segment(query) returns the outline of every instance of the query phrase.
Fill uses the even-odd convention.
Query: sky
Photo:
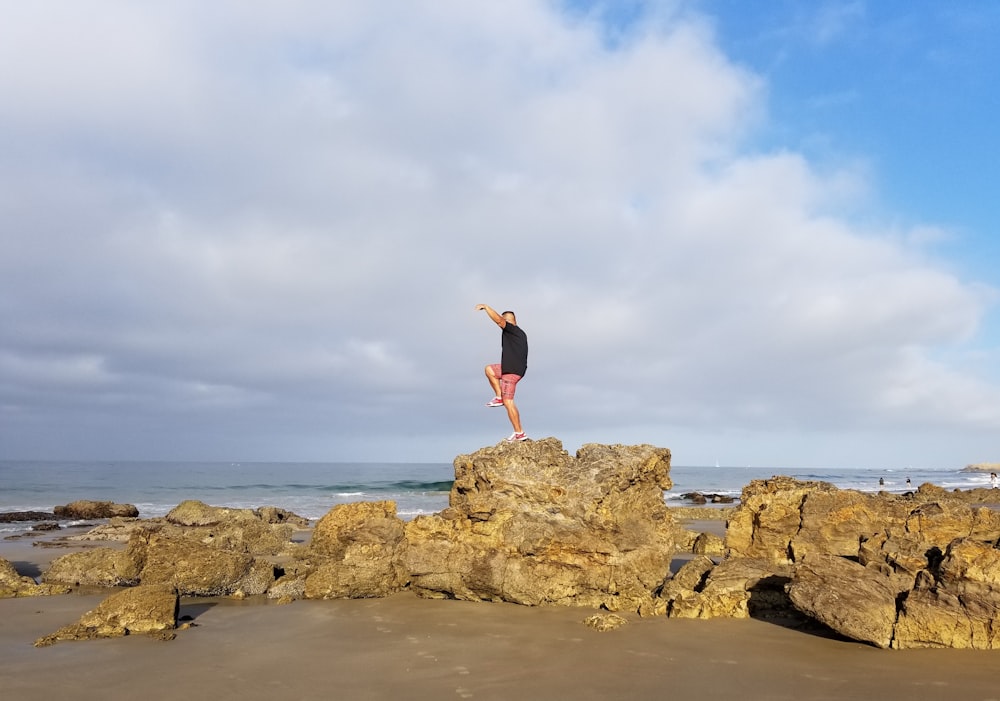
[[[0,459],[444,462],[505,438],[511,430],[502,409],[491,409],[483,365],[499,361],[500,330],[475,305],[514,310],[530,341],[529,367],[516,398],[529,437],[556,436],[571,453],[584,443],[648,443],[672,449],[674,464],[815,467],[952,467],[1000,459],[1000,208],[1000,141],[995,134],[1000,104],[1000,4],[985,0],[776,0],[764,4],[730,0],[533,0],[235,1],[56,0],[0,3]]]

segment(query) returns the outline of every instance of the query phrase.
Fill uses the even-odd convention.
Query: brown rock
[[[141,567],[131,552],[114,548],[100,547],[69,553],[53,560],[41,576],[44,583],[74,586],[96,586],[107,587],[130,586],[138,584]]]
[[[882,532],[863,541],[859,551],[859,563],[888,578],[886,584],[898,594],[911,590],[919,573],[926,569],[937,566],[942,556],[941,550],[936,546],[932,546],[917,537],[906,535],[890,537]]]
[[[0,512],[0,523],[8,523],[28,521],[39,521],[48,520],[54,518],[54,514],[51,512],[27,511],[19,511],[17,512]]]
[[[222,550],[188,536],[174,536],[157,533],[136,533],[130,542],[128,552],[133,561],[142,565],[139,577],[142,584],[169,584],[182,595],[196,596],[245,595],[250,596],[264,594],[274,581],[274,565],[244,553]]]
[[[38,584],[30,577],[20,575],[12,563],[0,557],[0,599],[5,598],[44,596],[66,593],[70,590],[68,586],[49,584]]]
[[[34,524],[31,529],[33,531],[37,531],[41,532],[50,531],[60,530],[61,526],[56,522],[52,522],[43,521]]]
[[[409,578],[404,562],[407,546],[403,521],[396,516],[396,503],[389,501],[380,502],[337,505],[319,521],[314,530],[310,546],[310,556],[317,564],[316,570],[305,578],[305,595],[309,598],[366,598],[387,596],[400,590],[408,583]]]
[[[907,537],[921,543],[942,548],[955,537],[971,537],[984,540],[996,540],[1000,535],[1000,513],[987,508],[977,508],[924,485],[913,498],[885,493],[868,494],[850,490],[840,490],[827,483],[798,481],[787,477],[777,477],[770,480],[754,481],[744,488],[742,501],[730,519],[725,543],[734,556],[761,557],[778,562],[796,562],[814,552],[858,558],[863,543],[882,532],[891,538]]]
[[[848,559],[828,554],[812,553],[797,568],[788,589],[790,600],[798,610],[817,620],[846,637],[871,643],[881,648],[888,648],[892,641],[896,615],[896,592],[888,585],[884,576]]]
[[[310,520],[294,513],[278,507],[270,506],[255,509],[254,512],[264,523],[275,524],[286,524],[303,529],[310,527]]]
[[[938,499],[909,508],[903,518],[902,527],[890,523],[888,529],[890,533],[904,532],[924,542],[944,548],[954,539],[967,537],[984,540],[996,540],[1000,535],[1000,513],[988,508],[974,508],[968,504],[955,499]]]
[[[117,517],[137,517],[139,513],[137,508],[130,504],[118,504],[108,501],[79,500],[63,506],[56,506],[53,511],[56,518],[63,519],[103,519]]]
[[[286,553],[292,548],[291,539],[295,529],[291,524],[269,524],[255,518],[247,520],[237,520],[221,523],[210,527],[189,529],[181,532],[185,535],[196,538],[205,544],[218,549],[255,556],[268,556]],[[174,534],[177,532],[168,530],[164,532]]]
[[[717,556],[724,556],[726,553],[724,539],[712,533],[703,532],[698,534],[691,546],[691,552],[695,554]]]
[[[758,618],[775,619],[788,617],[791,606],[784,592],[784,586],[789,580],[790,568],[761,559],[734,558],[726,560],[714,567],[708,557],[698,557],[684,565],[673,579],[665,584],[660,595],[668,601],[667,615],[676,618]]]
[[[110,519],[107,523],[96,526],[86,532],[67,536],[65,541],[74,542],[94,542],[101,541],[127,543],[136,531],[154,530],[163,526],[166,522],[161,518],[142,519],[127,517],[116,517]]]
[[[810,490],[802,501],[800,510],[801,520],[798,530],[791,538],[789,549],[794,561],[800,561],[811,553],[818,553],[850,557],[857,557],[862,540],[883,530],[887,524],[903,520],[911,505],[891,495],[875,495],[852,490],[841,490],[830,486]]]
[[[194,499],[182,502],[164,517],[168,525],[161,533],[186,536],[198,539],[205,544],[221,549],[255,556],[276,555],[286,552],[295,529],[293,514],[281,511],[286,517],[277,516],[278,510],[270,511],[268,506],[263,510],[240,509],[210,506]]]
[[[995,624],[1000,614],[1000,552],[990,543],[964,538],[950,543],[937,569],[922,572],[914,589],[903,601],[896,626],[893,648],[939,647],[985,649],[1000,649],[1000,631]]]
[[[585,619],[583,624],[600,632],[605,632],[616,629],[628,623],[628,620],[617,614],[596,614]]]
[[[144,521],[116,518],[84,535],[80,539],[128,540],[127,549],[97,548],[66,555],[54,561],[43,575],[43,581],[70,585],[131,586],[138,584],[169,583],[177,587],[183,595],[253,595],[265,593],[274,579],[274,566],[259,558],[285,553],[293,547],[290,539],[295,527],[287,523],[267,524],[251,510],[237,510],[209,507],[199,502],[186,502],[172,512],[170,519],[152,519]]]
[[[741,501],[730,517],[725,540],[726,546],[734,557],[762,558],[775,562],[788,562],[792,560],[791,545],[792,538],[799,532],[802,519],[802,505],[809,494],[815,491],[835,489],[832,485],[822,482],[804,482],[785,477],[776,477],[769,480],[754,480],[742,490]]]
[[[306,589],[305,585],[306,577],[305,573],[286,573],[277,579],[266,592],[269,599],[275,599],[285,603],[306,597]]]
[[[558,439],[548,439],[495,446],[456,458],[450,508],[437,515],[420,517],[406,524],[406,536],[410,545],[406,558],[413,588],[420,596],[509,601],[528,605],[559,604],[636,611],[653,603],[652,593],[667,575],[674,548],[674,523],[664,504],[663,489],[669,489],[669,450],[647,446],[584,445],[574,457],[567,454]]]
[[[221,523],[235,521],[255,521],[259,519],[253,510],[211,506],[197,500],[187,500],[182,502],[168,513],[165,518],[168,522],[182,526],[213,526]]]
[[[38,639],[35,643],[36,647],[46,646],[60,641],[120,637],[132,634],[156,634],[176,628],[179,603],[177,592],[168,586],[140,586],[113,594],[104,601],[95,609],[84,614],[77,623],[63,628],[48,636]]]

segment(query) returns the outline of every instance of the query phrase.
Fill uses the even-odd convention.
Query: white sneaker
[[[519,433],[515,432],[505,439],[506,442],[518,442],[528,440],[528,438],[524,432]]]
[[[498,407],[503,406],[503,400],[499,397],[495,397],[489,402],[484,406],[491,407]]]

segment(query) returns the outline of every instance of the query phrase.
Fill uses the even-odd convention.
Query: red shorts
[[[500,363],[491,365],[494,375],[500,380],[501,392],[501,398],[505,400],[514,398],[517,383],[522,379],[521,375],[509,373],[503,375]]]

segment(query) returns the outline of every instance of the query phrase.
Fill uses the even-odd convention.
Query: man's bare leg
[[[494,392],[494,397],[501,397],[501,391],[500,380],[496,376],[491,365],[487,365],[485,368],[485,373],[490,384]]]
[[[519,412],[513,400],[514,399],[503,399],[503,404],[507,411],[509,419],[515,432],[519,434],[523,432],[520,421]]]

